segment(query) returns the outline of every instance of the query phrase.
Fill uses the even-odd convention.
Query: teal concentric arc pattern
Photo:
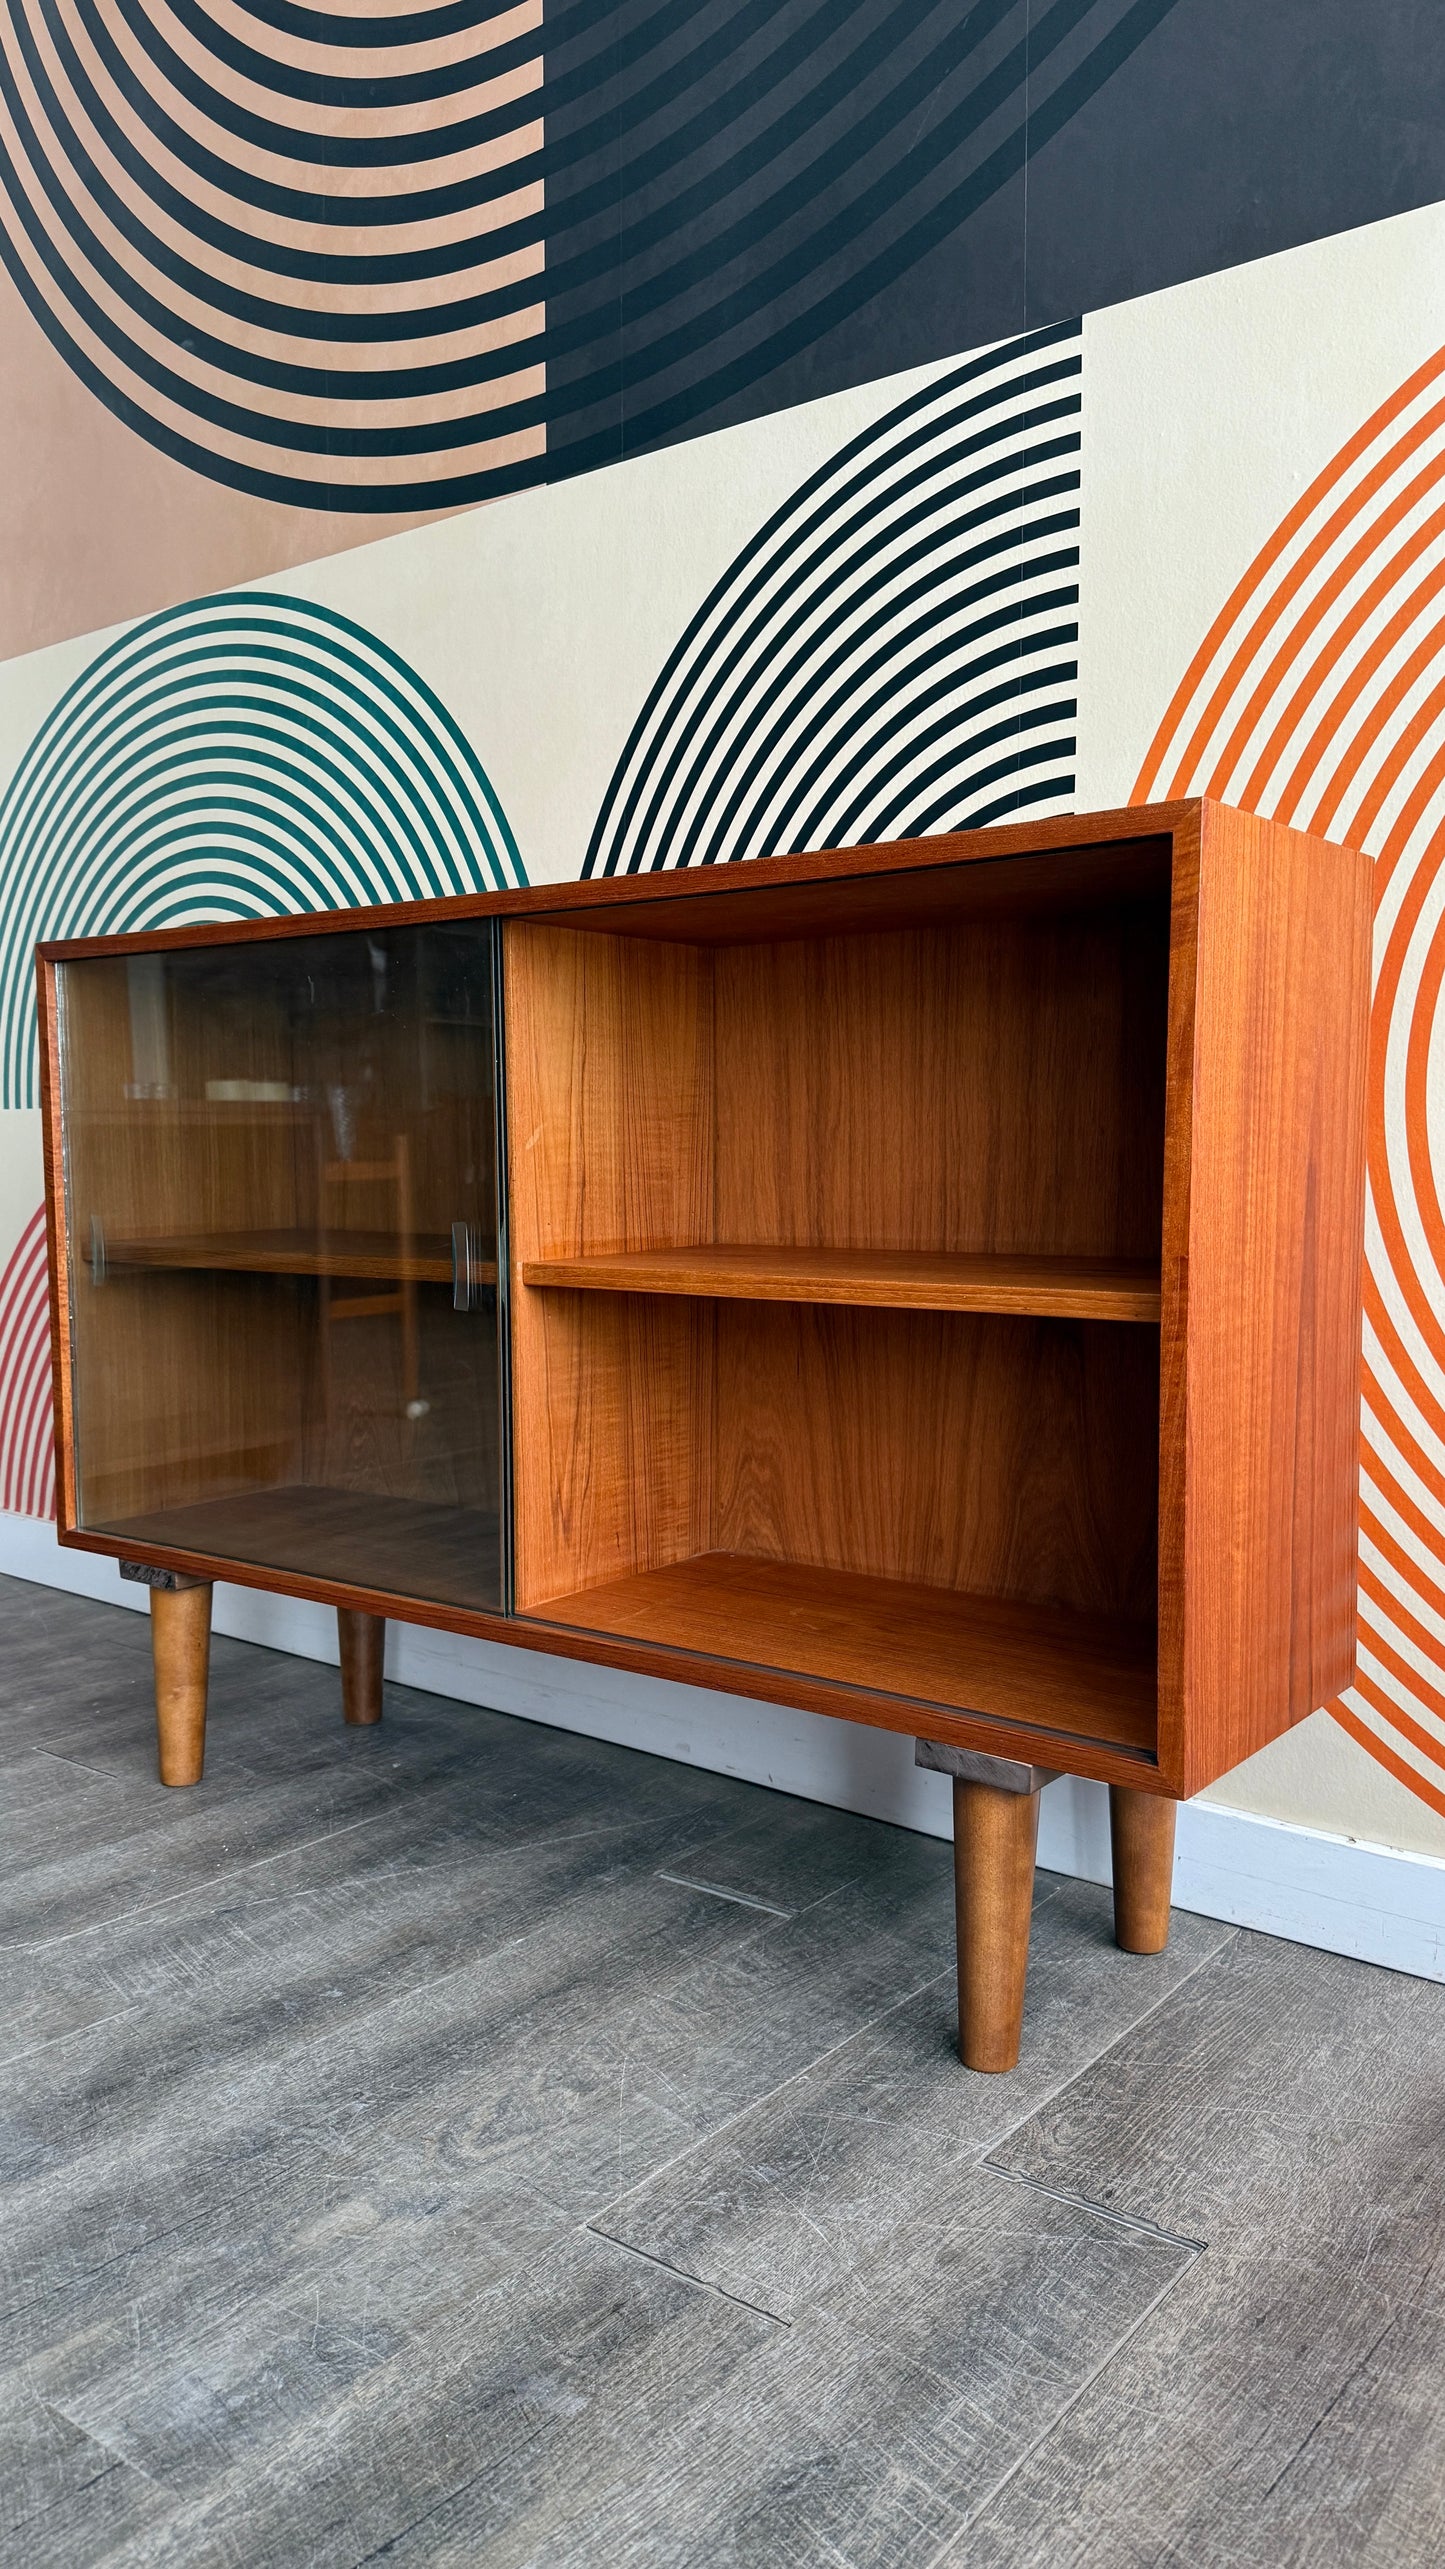
[[[243,591],[160,613],[106,648],[63,696],[27,750],[0,807],[0,1049],[5,1107],[34,1104],[37,1073],[32,951],[45,938],[129,932],[196,921],[320,911],[487,891],[526,880],[512,833],[484,770],[454,718],[416,672],[361,625],[295,597]]]

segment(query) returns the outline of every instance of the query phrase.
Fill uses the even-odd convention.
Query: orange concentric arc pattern
[[[1302,495],[1231,595],[1178,687],[1134,787],[1134,801],[1202,793],[1369,850],[1376,860],[1375,989],[1370,1069],[1366,1308],[1362,1414],[1360,1644],[1357,1684],[1327,1709],[1385,1768],[1445,1815],[1445,1215],[1435,1168],[1445,1149],[1445,703],[1445,349],[1421,366],[1362,426]]]

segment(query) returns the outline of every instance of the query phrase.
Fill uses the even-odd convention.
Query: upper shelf
[[[545,1288],[833,1304],[1156,1323],[1162,1314],[1159,1270],[1147,1262],[1076,1257],[703,1245],[683,1248],[523,1260],[520,1271],[523,1285]]]
[[[446,1237],[419,1236],[404,1253],[394,1234],[382,1232],[333,1233],[323,1242],[314,1228],[108,1239],[104,1251],[106,1271],[171,1269],[443,1283],[453,1283],[451,1244]],[[496,1262],[473,1260],[472,1277],[478,1283],[496,1283]]]

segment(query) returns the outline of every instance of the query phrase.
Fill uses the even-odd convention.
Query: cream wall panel
[[[258,583],[302,595],[367,624],[427,680],[466,730],[500,798],[532,881],[568,880],[580,872],[597,813],[628,734],[672,648],[713,585],[756,530],[823,462],[916,389],[952,370],[952,359],[557,484]]]
[[[1086,316],[1084,326],[1084,470],[1082,487],[1078,803],[1081,810],[1125,803],[1172,695],[1218,610],[1302,491],[1367,417],[1445,340],[1445,204],[1438,204]]]

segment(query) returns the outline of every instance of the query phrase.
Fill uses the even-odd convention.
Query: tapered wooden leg
[[[1168,1938],[1177,1804],[1168,1799],[1116,1786],[1110,1786],[1110,1813],[1116,1942],[1126,1953],[1153,1954],[1163,1950]]]
[[[160,1781],[171,1788],[199,1784],[203,1772],[212,1602],[211,1584],[199,1582],[150,1588],[150,1616],[155,1685]]]
[[[1029,1943],[1040,1791],[1012,1791],[956,1776],[953,1784],[960,2056],[967,2068],[1000,2073],[1014,2068],[1019,2054]]]
[[[349,1725],[364,1726],[380,1722],[383,1708],[383,1668],[386,1619],[355,1610],[338,1608],[337,1612],[344,1718]]]

